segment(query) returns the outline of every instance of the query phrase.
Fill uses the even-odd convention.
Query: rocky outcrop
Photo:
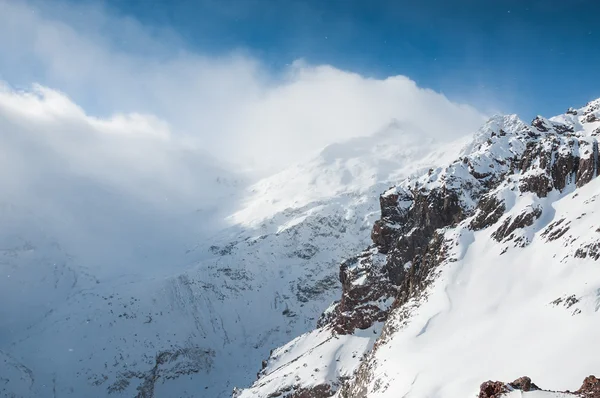
[[[503,215],[506,209],[505,203],[493,195],[485,195],[479,202],[477,209],[478,210],[475,216],[470,223],[470,228],[476,231],[486,228],[496,223]]]
[[[386,319],[390,306],[385,302],[395,294],[395,288],[387,282],[387,276],[382,266],[382,256],[378,253],[376,248],[371,248],[360,255],[344,262],[340,267],[340,280],[342,284],[343,293],[340,301],[334,304],[332,310],[324,314],[320,319],[318,325],[321,327],[330,325],[337,334],[350,334],[356,329],[366,329],[376,322],[382,322]]]
[[[534,384],[529,377],[522,377],[510,383],[505,383],[497,381],[489,381],[482,383],[478,397],[481,398],[502,398],[512,391],[516,390],[525,392],[534,391],[542,391],[550,393],[557,393],[557,391],[543,390]],[[600,398],[600,380],[594,376],[589,376],[584,381],[580,389],[574,392],[568,391],[560,392],[560,393],[582,398]],[[549,398],[555,395],[548,395]]]
[[[274,398],[278,397],[293,398],[328,398],[333,396],[335,392],[330,388],[332,387],[328,385],[324,384],[309,388],[296,388],[292,387],[285,391],[279,391],[268,395],[266,398]]]
[[[467,220],[469,228],[476,231],[491,227],[499,222],[507,209],[504,199],[499,193],[501,189],[535,193],[541,199],[554,190],[561,192],[571,185],[583,186],[598,174],[598,153],[596,140],[574,135],[575,127],[539,117],[529,127],[511,116],[490,121],[475,138],[475,143],[463,157],[436,173],[431,170],[426,176],[409,181],[389,190],[380,197],[381,217],[374,225],[372,236],[377,253],[386,256],[383,276],[380,267],[376,269],[377,278],[370,279],[369,288],[380,301],[387,294],[394,293],[392,309],[377,313],[377,317],[363,316],[361,299],[346,302],[336,319],[338,329],[350,334],[355,327],[366,328],[375,320],[380,321],[394,311],[400,311],[411,299],[418,304],[420,296],[426,296],[427,287],[434,280],[436,268],[445,262],[454,260],[448,253],[453,242],[448,242],[444,232]],[[523,247],[530,242],[516,233],[531,226],[541,217],[543,210],[541,206],[533,206],[525,209],[515,217],[507,217],[491,236],[498,241],[514,240]],[[352,380],[341,388],[341,396],[345,398],[360,398],[368,396],[363,386],[373,380],[367,359],[360,367]],[[507,385],[490,382],[485,387],[483,397],[493,397],[504,392]],[[354,285],[348,282],[353,277],[346,273],[346,267],[342,265],[344,296],[353,295]],[[510,384],[510,388],[518,388],[524,391],[536,388],[528,378],[522,378]],[[361,295],[367,301],[375,298],[364,291]]]
[[[511,239],[514,237],[513,232],[520,229],[530,226],[542,215],[542,209],[538,206],[527,208],[514,218],[508,217],[492,235],[492,236],[496,241],[500,242],[506,239]]]
[[[499,398],[510,391],[517,390],[525,392],[540,390],[531,380],[529,377],[524,376],[510,383],[504,383],[497,381],[488,381],[483,383],[480,388],[479,398]]]

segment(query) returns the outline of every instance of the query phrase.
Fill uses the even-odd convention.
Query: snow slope
[[[381,195],[382,217],[373,230],[374,245],[362,253],[362,269],[342,268],[343,298],[327,310],[320,327],[274,351],[257,381],[248,389],[237,391],[235,396],[242,398],[275,396],[290,397],[449,397],[477,396],[480,384],[486,380],[512,380],[526,374],[541,385],[557,390],[575,390],[586,375],[599,371],[600,346],[596,344],[600,321],[600,229],[598,223],[600,188],[597,137],[600,132],[600,99],[551,119],[537,117],[530,126],[514,116],[493,117],[453,161],[406,180]],[[565,396],[559,393],[515,392],[507,396]],[[361,320],[372,316],[366,326]]]
[[[600,180],[594,181],[573,193],[547,204],[548,218],[544,217],[531,227],[531,243],[524,248],[508,246],[508,251],[501,255],[506,246],[498,244],[491,236],[493,229],[475,232],[462,231],[459,250],[466,253],[460,260],[445,267],[431,291],[429,298],[414,314],[408,325],[404,326],[378,349],[371,360],[375,365],[371,372],[378,375],[379,389],[373,383],[368,386],[368,397],[408,396],[422,397],[435,395],[441,397],[476,396],[480,382],[487,380],[511,380],[526,373],[542,385],[559,390],[574,389],[585,375],[597,372],[600,349],[594,342],[600,325],[600,271],[594,258],[578,259],[573,255],[583,241],[598,239],[597,215],[600,208],[595,200],[600,189]],[[562,238],[550,241],[542,235],[549,223],[564,218],[571,228]],[[504,216],[519,214],[521,208],[542,202],[537,198],[526,196],[516,200],[514,208]],[[389,322],[400,324],[393,316]]]
[[[397,180],[430,167],[441,158],[453,159],[462,143],[440,146],[413,128],[394,122],[373,136],[330,146],[310,161],[263,180],[244,191],[234,183],[238,177],[199,168],[213,198],[194,207],[180,205],[164,208],[141,205],[109,184],[65,174],[60,187],[46,187],[47,203],[25,203],[3,195],[1,248],[0,313],[4,322],[0,325],[0,391],[6,396],[33,397],[58,396],[229,397],[234,386],[250,385],[259,365],[271,349],[313,328],[321,312],[339,295],[338,268],[341,260],[360,250],[369,240],[371,224],[379,217],[377,195]],[[65,189],[71,190],[73,200],[54,212],[55,199]],[[226,220],[229,226],[214,233],[218,218],[234,206]],[[360,344],[363,350],[372,344],[369,334]]]

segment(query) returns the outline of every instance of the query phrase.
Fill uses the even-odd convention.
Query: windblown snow
[[[0,281],[0,392],[5,396],[32,397],[59,396],[230,397],[234,386],[251,385],[262,360],[268,357],[270,350],[312,329],[321,313],[340,293],[338,277],[339,262],[368,244],[372,224],[379,215],[377,195],[399,179],[431,167],[440,158],[452,159],[461,145],[441,147],[415,128],[394,121],[376,134],[327,147],[315,158],[244,188],[244,180],[198,162],[198,175],[219,176],[209,181],[197,181],[209,190],[212,197],[192,208],[181,205],[177,212],[154,212],[152,208],[133,203],[108,183],[83,179],[75,173],[61,176],[61,186],[35,186],[47,203],[24,203],[7,193],[1,202],[0,263],[3,277]],[[59,208],[49,208],[66,188],[72,192],[72,201]],[[368,335],[357,349],[364,350],[373,343]],[[216,229],[218,216],[230,226]],[[234,202],[242,205],[227,213]],[[89,227],[83,230],[71,230],[82,225]],[[354,356],[349,350],[342,358]]]

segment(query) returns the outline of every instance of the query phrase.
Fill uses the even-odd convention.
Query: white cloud
[[[209,56],[188,51],[173,32],[151,30],[132,19],[117,16],[100,7],[78,6],[61,7],[60,3],[52,2],[53,10],[46,4],[0,0],[0,52],[11,56],[0,57],[0,75],[12,82],[26,83],[32,80],[63,91],[93,114],[106,115],[135,113],[150,114],[169,123],[172,133],[222,159],[249,167],[275,169],[300,159],[330,143],[352,137],[370,134],[394,118],[412,122],[440,139],[448,139],[471,132],[481,123],[482,116],[471,107],[455,104],[442,95],[416,86],[414,82],[402,75],[382,80],[370,79],[329,66],[313,66],[298,61],[280,74],[269,73],[258,60],[240,51],[221,56]]]
[[[253,168],[269,173],[302,159],[333,142],[371,134],[394,119],[414,125],[442,141],[472,132],[484,117],[470,106],[453,103],[441,94],[419,87],[407,77],[397,76],[381,80],[372,79],[324,65],[314,66],[298,60],[281,73],[270,73],[256,58],[238,51],[222,56],[201,55],[187,50],[173,32],[148,29],[132,19],[115,16],[103,8],[70,4],[0,0],[0,78],[10,82],[0,87],[0,204],[15,204],[44,218],[34,222],[52,229],[52,235],[69,242],[68,246],[97,262],[129,259],[139,261],[136,253],[160,251],[155,257],[157,264],[198,239],[197,233],[214,228],[207,215],[215,222],[237,207],[232,180],[243,186],[249,176],[238,171]],[[24,221],[15,222],[27,231]]]

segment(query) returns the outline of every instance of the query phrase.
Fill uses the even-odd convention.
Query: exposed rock
[[[482,198],[477,207],[478,211],[470,224],[470,228],[476,231],[486,228],[496,223],[502,216],[506,209],[505,204],[494,195],[487,195]]]
[[[589,182],[597,175],[598,169],[598,144],[594,141],[592,144],[592,152],[590,156],[586,158],[580,158],[578,168],[576,175],[576,181],[577,187],[581,187]]]
[[[552,189],[552,183],[550,179],[544,174],[539,174],[526,177],[522,179],[519,188],[522,192],[530,192],[535,193],[538,197],[542,198],[547,196]]]
[[[380,252],[385,254],[391,248],[398,231],[397,230],[398,226],[402,225],[407,222],[408,211],[407,206],[413,202],[413,197],[408,192],[401,195],[397,193],[388,193],[380,196],[381,218],[375,222],[372,232],[371,237],[373,241],[377,246]]]
[[[396,289],[388,282],[386,273],[384,272],[382,259],[376,248],[372,248],[355,257],[344,262],[340,267],[340,279],[343,291],[341,300],[335,306],[333,310],[319,320],[319,325],[331,324],[335,332],[342,334],[352,333],[356,328],[366,329],[376,322],[385,320],[390,306],[383,304],[387,299],[395,295]]]
[[[567,125],[560,123],[552,123],[554,130],[560,134],[574,133],[574,129],[573,126]]]
[[[531,125],[541,132],[547,132],[551,130],[552,129],[552,125],[549,121],[544,118],[540,116],[537,116],[531,123]]]
[[[483,382],[480,388],[480,392],[477,398],[499,398],[505,393],[509,391],[507,387],[504,383],[496,381],[496,382],[491,381]]]
[[[513,219],[509,216],[503,223],[492,235],[495,240],[499,242],[511,237],[511,234],[518,229],[527,227],[532,225],[536,219],[540,217],[542,213],[542,209],[539,207],[533,207],[527,209]]]
[[[600,259],[600,242],[595,242],[593,243],[587,244],[577,249],[575,253],[575,257],[581,258],[585,258],[589,257],[597,261]]]
[[[575,392],[578,394],[583,398],[600,398],[600,379],[592,375],[585,378],[580,389]]]
[[[291,387],[268,395],[267,398],[327,398],[332,397],[335,393],[328,384],[322,384],[309,388]]]
[[[539,387],[534,384],[529,377],[525,376],[523,376],[508,384],[514,389],[517,389],[521,390],[525,392],[537,390],[539,390]]]
[[[374,245],[359,255],[342,263],[339,276],[342,286],[342,297],[321,316],[317,325],[322,328],[329,327],[337,334],[351,334],[357,329],[367,329],[377,322],[385,322],[379,338],[350,380],[335,386],[341,398],[366,398],[378,388],[379,377],[373,373],[375,353],[396,330],[409,320],[412,311],[428,298],[428,289],[444,265],[458,259],[461,234],[486,229],[499,222],[512,204],[511,195],[530,192],[542,199],[554,190],[561,191],[585,185],[598,175],[598,146],[594,138],[586,137],[575,131],[577,125],[570,122],[573,118],[558,118],[550,120],[538,116],[528,127],[515,116],[491,118],[458,159],[442,168],[432,169],[420,176],[407,179],[380,196],[381,218],[374,223],[371,236]],[[516,244],[525,245],[531,231],[520,231],[534,225],[542,214],[542,206],[534,205],[523,210],[520,214],[506,217],[491,235],[497,241],[514,240]],[[489,381],[481,385],[480,398],[497,398],[512,390],[530,391],[539,389],[527,376],[510,383]],[[569,231],[569,222],[560,220],[549,225],[541,235],[549,241],[558,239]],[[577,250],[575,256],[600,258],[600,243],[590,243]],[[567,297],[558,303],[570,307],[573,300]],[[578,111],[570,110],[569,115],[578,116]],[[322,395],[301,395],[305,398]],[[304,394],[317,394],[309,390]]]
[[[573,109],[575,108],[570,107],[566,112],[566,114],[575,115],[579,114],[578,113],[577,110]]]
[[[480,388],[479,398],[500,398],[505,396],[511,391],[517,390],[525,392],[534,391],[543,391],[552,393],[556,393],[558,391],[543,390],[533,383],[529,377],[522,377],[510,383],[506,384],[498,381],[488,381],[483,383]],[[568,391],[561,392],[559,393],[571,395],[574,397],[585,398],[600,398],[600,379],[599,379],[592,375],[587,377],[584,381],[580,389],[574,392]]]
[[[600,121],[600,118],[593,113],[591,113],[582,118],[582,123],[590,123]]]

